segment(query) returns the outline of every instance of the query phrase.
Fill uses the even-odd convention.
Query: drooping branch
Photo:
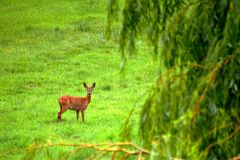
[[[97,154],[95,158],[99,159],[103,156],[107,154],[112,154],[112,159],[115,159],[117,153],[122,153],[124,158],[132,156],[137,156],[137,158],[142,157],[140,156],[145,155],[149,156],[151,152],[138,146],[130,142],[120,142],[118,143],[107,143],[91,144],[83,143],[79,144],[59,143],[50,143],[46,144],[34,145],[31,146],[26,148],[20,149],[11,150],[7,152],[0,153],[0,157],[4,157],[9,155],[10,154],[21,152],[30,152],[47,148],[56,147],[72,147],[76,148],[72,150],[67,154],[65,155],[64,159],[68,159],[69,158],[81,150],[86,149],[93,149],[98,152],[100,153],[98,154]]]

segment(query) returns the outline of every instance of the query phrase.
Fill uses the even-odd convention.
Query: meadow
[[[149,49],[145,42],[138,41],[139,54],[128,60],[124,73],[120,75],[120,68],[121,60],[118,43],[118,35],[121,27],[118,22],[114,28],[112,37],[109,41],[105,35],[107,16],[107,0],[88,0],[74,1],[64,0],[56,1],[26,0],[20,1],[14,0],[0,1],[0,100],[0,155],[0,159],[16,159],[29,158],[28,153],[20,152],[3,155],[8,151],[25,148],[36,144],[57,143],[61,142],[68,143],[109,143],[122,141],[120,134],[124,123],[132,108],[135,107],[135,111],[131,119],[133,137],[132,142],[140,144],[138,137],[139,113],[157,74],[157,69],[151,56],[145,56]],[[85,113],[85,123],[76,120],[76,112],[68,111],[63,114],[61,123],[57,123],[57,113],[59,109],[58,98],[62,95],[86,96],[86,92],[83,86],[83,81],[88,84],[97,83],[92,95],[92,99]],[[60,159],[62,155],[72,148],[55,147],[37,152],[35,159]],[[81,153],[74,155],[72,159],[86,158],[92,151],[81,151]]]

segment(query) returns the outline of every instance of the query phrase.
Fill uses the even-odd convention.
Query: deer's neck
[[[86,98],[88,103],[90,103],[91,99],[91,95],[90,97],[88,94]]]

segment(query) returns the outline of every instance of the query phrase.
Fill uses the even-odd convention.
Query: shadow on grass
[[[83,123],[82,120],[79,119],[78,122],[75,118],[74,120],[63,119],[60,121],[58,121],[56,117],[56,119],[51,118],[53,119],[49,119],[42,121],[46,124],[49,125],[53,124],[56,125],[67,125],[71,126],[74,125],[78,124],[76,125],[87,126],[94,126],[94,123],[92,121],[88,120]]]

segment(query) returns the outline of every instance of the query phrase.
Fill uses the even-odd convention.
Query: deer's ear
[[[87,88],[87,84],[84,82],[83,81],[83,85],[86,89]]]
[[[95,81],[92,85],[92,86],[94,89],[96,85]]]

